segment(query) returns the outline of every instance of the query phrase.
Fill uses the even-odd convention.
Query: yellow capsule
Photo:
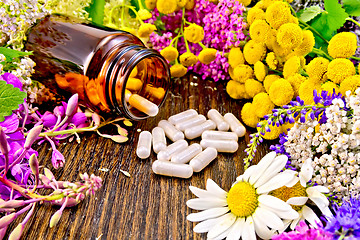
[[[143,83],[140,79],[136,78],[130,77],[127,82],[126,86],[126,90],[127,89],[131,91],[136,91],[140,90],[143,84]]]

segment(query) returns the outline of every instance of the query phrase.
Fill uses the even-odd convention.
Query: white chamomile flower
[[[328,193],[329,189],[324,186],[319,185],[310,187],[305,184],[309,182],[313,175],[312,160],[308,158],[303,165],[300,171],[299,176],[294,179],[292,183],[290,183],[285,186],[275,190],[270,193],[272,195],[285,201],[293,207],[299,214],[299,218],[286,220],[285,221],[284,231],[290,224],[290,229],[294,229],[301,220],[305,220],[309,222],[313,227],[317,227],[321,222],[318,217],[311,208],[305,204],[309,202],[313,202],[320,210],[324,216],[328,218],[332,216],[332,214],[328,207],[329,205],[329,201],[323,193]]]
[[[193,213],[187,216],[187,220],[194,222],[200,222],[194,227],[194,231],[198,233],[207,233],[207,239],[231,239],[256,240],[256,235],[264,239],[268,239],[272,237],[276,230],[284,229],[284,223],[282,218],[291,219],[297,219],[299,215],[291,206],[278,198],[267,194],[268,193],[289,183],[294,179],[296,172],[289,170],[280,172],[284,167],[288,159],[284,154],[277,157],[275,152],[271,152],[264,157],[259,163],[248,168],[237,180],[232,186],[228,193],[221,188],[209,178],[205,190],[190,186],[190,191],[198,197],[187,201],[187,206],[193,209],[202,211],[197,213]]]

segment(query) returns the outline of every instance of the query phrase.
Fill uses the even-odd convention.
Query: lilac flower
[[[335,214],[333,218],[329,219],[326,225],[325,230],[332,233],[337,236],[334,239],[344,238],[343,237],[350,239],[360,239],[360,202],[358,198],[351,198],[350,201],[345,201],[340,205],[334,205]]]
[[[322,228],[313,229],[309,228],[307,224],[303,221],[300,221],[298,225],[296,226],[295,231],[285,232],[282,233],[278,235],[273,236],[271,240],[332,240],[333,238],[333,234],[329,232],[328,232]]]

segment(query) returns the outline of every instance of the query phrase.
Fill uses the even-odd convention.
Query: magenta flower
[[[4,73],[4,74],[0,76],[0,80],[4,80],[7,84],[11,84],[15,87],[20,89],[22,92],[22,87],[23,85],[19,79],[14,75],[10,73]]]
[[[306,221],[300,221],[298,225],[296,226],[295,231],[285,232],[282,233],[278,235],[273,236],[271,240],[332,240],[334,236],[333,235],[332,233],[328,232],[322,228],[318,228],[314,229],[310,228],[309,227],[305,222]]]
[[[65,162],[64,156],[56,149],[53,149],[52,154],[52,163],[55,169],[58,169],[59,167],[63,167]]]

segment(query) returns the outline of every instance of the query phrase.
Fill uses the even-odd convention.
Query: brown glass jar
[[[38,21],[29,31],[27,35],[26,50],[33,52],[32,58],[36,64],[34,78],[49,88],[55,90],[57,94],[78,93],[80,98],[85,105],[97,112],[114,113],[135,120],[145,119],[149,116],[128,104],[128,93],[139,95],[160,107],[166,97],[170,82],[170,72],[166,60],[155,50],[146,48],[139,38],[129,33],[96,25],[92,23],[60,15],[50,15]]]

